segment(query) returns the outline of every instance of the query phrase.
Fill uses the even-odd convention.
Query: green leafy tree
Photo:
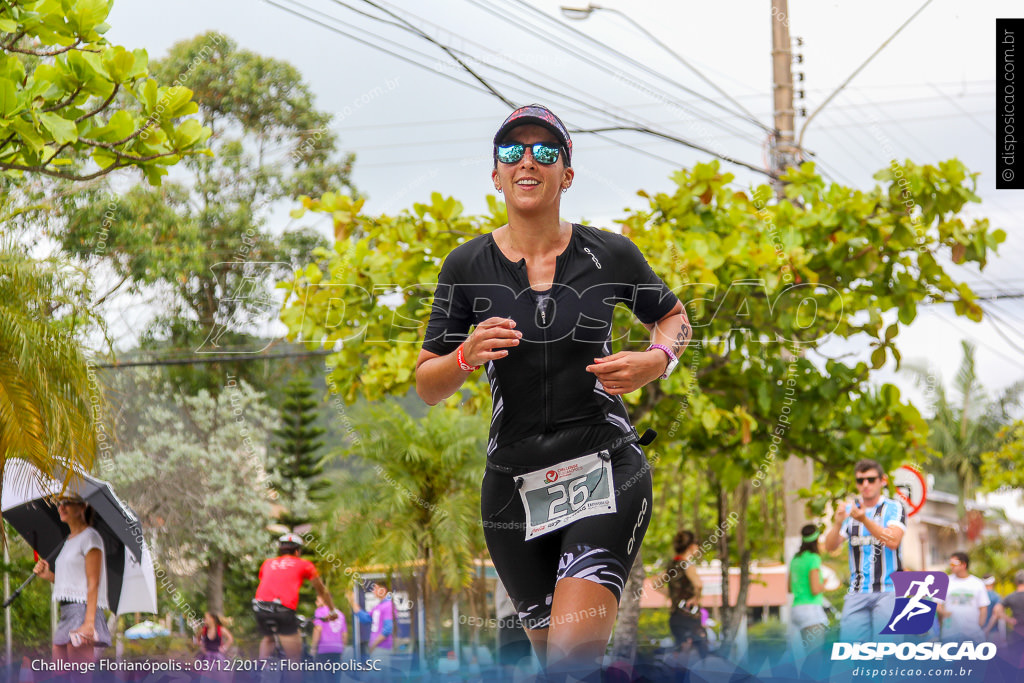
[[[194,396],[183,395],[150,377],[157,387],[141,394],[140,402],[146,406],[136,425],[127,426],[119,436],[123,446],[101,470],[141,518],[144,528],[152,531],[151,541],[159,560],[170,568],[197,561],[205,569],[207,609],[223,613],[223,586],[225,567],[229,562],[255,571],[257,560],[266,551],[266,527],[269,522],[273,494],[266,468],[266,442],[276,420],[273,411],[263,403],[263,395],[242,382],[231,381],[216,397],[203,390]]]
[[[897,165],[876,175],[881,184],[865,192],[824,182],[809,163],[787,174],[786,199],[770,204],[773,193],[767,185],[738,192],[715,162],[675,172],[673,191],[646,197],[650,206],[630,213],[621,226],[684,302],[696,336],[673,377],[627,396],[635,423],[653,426],[662,436],[649,452],[657,492],[681,467],[709,473],[703,492],[716,513],[713,521],[725,595],[725,642],[731,644],[746,608],[752,552],[764,543],[753,537],[749,508],[781,461],[792,455],[811,458],[819,467],[810,507],[819,515],[829,499],[845,492],[853,463],[868,455],[891,467],[924,451],[927,428],[917,409],[903,400],[896,386],[871,384],[872,371],[901,356],[895,344],[901,327],[914,321],[920,302],[948,301],[957,313],[978,321],[982,314],[972,291],[938,260],[949,253],[956,264],[982,265],[1006,235],[979,219],[967,225],[958,215],[966,203],[978,201],[973,189],[976,178],[955,159],[935,166]],[[456,245],[506,222],[502,208],[491,199],[491,216],[464,217],[458,202],[435,195],[430,203],[393,217],[361,216],[359,201],[333,194],[303,201],[303,209],[332,213],[337,241],[333,250],[314,251],[315,260],[284,283],[289,303],[281,315],[293,338],[313,347],[341,345],[330,379],[347,401],[406,394],[414,384],[413,372],[441,259]],[[618,348],[644,348],[648,336],[622,311],[613,336]],[[486,405],[488,394],[479,376],[446,403],[474,411]],[[828,340],[847,340],[870,349],[864,358],[836,355]],[[729,595],[728,570],[733,563],[740,567],[739,595]],[[628,642],[636,623],[620,623],[617,630]],[[638,599],[636,580],[625,591],[626,600]]]
[[[46,472],[53,472],[55,465],[68,463],[84,472],[89,470],[100,446],[97,424],[104,416],[103,396],[92,367],[77,337],[93,321],[81,298],[83,287],[80,279],[51,263],[38,262],[16,251],[4,250],[0,252],[0,473],[9,458],[19,458]]]
[[[314,514],[313,506],[326,500],[331,484],[324,476],[324,461],[326,456],[322,453],[324,428],[317,426],[319,402],[314,397],[314,391],[307,377],[300,375],[293,378],[284,389],[284,398],[279,411],[280,426],[272,432],[277,439],[271,463],[271,472],[276,482],[275,486],[281,495],[279,502],[284,506],[284,511],[278,515],[278,521],[291,529],[311,521]]]
[[[343,157],[336,152],[336,140],[329,128],[331,116],[318,110],[300,73],[289,64],[239,48],[231,39],[218,33],[207,33],[173,45],[167,57],[152,66],[157,77],[187,82],[194,92],[198,110],[194,123],[212,129],[211,156],[189,157],[178,168],[173,180],[156,189],[138,185],[117,196],[100,185],[64,198],[53,230],[63,249],[91,269],[105,263],[130,291],[153,286],[167,293],[161,300],[157,317],[143,333],[147,347],[163,346],[184,354],[259,351],[270,343],[259,338],[260,324],[274,319],[279,304],[270,296],[269,283],[305,260],[312,249],[326,243],[312,228],[280,230],[271,224],[276,203],[306,194],[323,192],[328,188],[350,188],[351,155]],[[170,371],[174,381],[193,390],[200,388],[217,391],[226,368],[185,366]],[[265,382],[252,364],[239,364],[231,371],[260,387]]]
[[[980,457],[981,462],[980,475],[981,489],[988,492],[1004,489],[1024,489],[1024,421],[1018,420],[1011,424],[1004,426],[996,436],[994,447],[990,450],[983,452]]]
[[[112,0],[10,0],[0,5],[0,172],[37,174],[70,180],[90,180],[124,167],[137,167],[154,186],[180,158],[201,152],[210,133],[197,119],[175,120],[197,111],[190,90],[178,84],[164,86],[149,76],[147,52],[109,44],[103,37]]]
[[[0,4],[0,220],[7,229],[44,209],[48,200],[40,179],[48,177],[85,181],[125,167],[137,167],[153,185],[180,159],[201,152],[209,133],[198,121],[175,121],[196,111],[190,91],[180,85],[162,86],[149,76],[147,53],[110,45],[103,38],[110,1],[11,0]],[[91,308],[76,295],[89,288],[66,268],[34,261],[15,249],[7,232],[0,247],[0,469],[9,457],[20,457],[48,472],[57,457],[88,469],[96,453],[99,438],[96,425],[103,411],[102,397],[77,336],[92,321]]]
[[[427,612],[428,636],[432,644],[438,635],[429,629],[438,627],[445,618],[441,608],[455,592],[471,584],[477,571],[473,561],[485,551],[479,516],[479,492],[483,469],[481,455],[486,444],[486,425],[477,418],[454,411],[438,412],[419,419],[413,418],[395,401],[365,407],[351,418],[355,436],[345,455],[361,466],[361,473],[353,472],[341,486],[350,493],[339,497],[314,549],[343,549],[347,564],[322,567],[330,578],[345,587],[358,578],[358,568],[370,564],[385,565],[398,573],[413,574],[417,593],[411,598]]]
[[[965,340],[962,344],[963,357],[954,379],[952,396],[942,385],[941,377],[933,376],[927,368],[908,364],[906,368],[915,375],[919,384],[925,384],[930,390],[928,404],[932,417],[928,420],[929,430],[928,442],[936,454],[929,462],[937,472],[953,475],[957,483],[958,513],[961,523],[965,522],[967,500],[973,499],[980,482],[989,485],[989,475],[996,481],[1005,480],[1005,475],[990,468],[987,476],[982,473],[983,453],[993,451],[999,442],[999,434],[1011,421],[1011,411],[1020,405],[1020,399],[1024,391],[1024,381],[1019,381],[1009,386],[994,399],[989,398],[976,373],[975,347]]]

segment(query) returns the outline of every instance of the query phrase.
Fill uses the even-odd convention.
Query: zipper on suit
[[[543,416],[544,432],[550,431],[551,416],[550,415],[550,388],[551,382],[549,376],[549,358],[547,316],[546,312],[547,304],[551,299],[550,295],[539,298],[537,304],[541,316],[542,328],[543,368],[544,385],[543,398]]]

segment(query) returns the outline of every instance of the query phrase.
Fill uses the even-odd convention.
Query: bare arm
[[[702,594],[703,585],[698,573],[695,563],[691,562],[688,558],[685,570],[685,574],[689,579],[692,585],[694,594],[692,598],[685,603],[690,606],[699,604]]]
[[[415,373],[417,394],[429,405],[434,405],[454,394],[470,375],[471,371],[462,370],[457,361],[457,351],[442,356],[422,349],[416,363]],[[465,363],[474,367],[507,356],[512,348],[518,345],[522,334],[514,330],[515,322],[508,318],[492,317],[480,323],[461,346]]]
[[[95,638],[95,621],[98,605],[99,586],[102,569],[103,555],[99,548],[92,548],[85,556],[85,567],[87,583],[87,595],[86,610],[83,623],[77,630],[90,641]]]
[[[862,523],[872,536],[882,541],[884,546],[895,551],[898,548],[905,533],[904,529],[894,526],[889,526],[883,527],[872,519],[865,517]]]
[[[322,627],[318,624],[314,626],[314,628],[311,637],[311,642],[310,649],[313,654],[317,654],[319,642],[321,638],[322,632]]]
[[[813,595],[821,594],[824,590],[824,586],[820,579],[820,569],[816,568],[810,571],[809,576],[810,588]]]
[[[663,351],[656,349],[642,352],[623,351],[601,358],[595,358],[594,364],[587,366],[586,370],[596,375],[607,393],[613,395],[620,395],[632,392],[660,377],[665,373],[669,360]],[[654,324],[645,326],[652,332],[651,343],[664,345],[670,347],[677,358],[683,353],[693,333],[681,303],[677,303],[674,308]]]
[[[652,325],[644,325],[652,334],[651,343],[668,345],[678,359],[684,352],[692,337],[692,330],[685,312],[681,303],[677,303],[669,313]]]
[[[55,581],[55,576],[48,563],[45,559],[40,558],[33,569],[33,573],[40,578],[52,583]]]
[[[226,652],[233,645],[234,639],[232,635],[228,629],[222,626],[221,625],[221,629],[222,642],[220,650],[222,652]]]
[[[869,517],[867,509],[856,505],[851,508],[850,516],[863,526],[875,538],[881,540],[884,546],[890,549],[894,550],[898,549],[904,535],[905,529],[895,525],[883,526]]]
[[[337,610],[334,604],[331,594],[324,584],[322,580],[318,575],[309,580],[311,584],[319,596],[330,610],[331,614],[327,619],[332,619],[337,617]]]
[[[1001,621],[1007,621],[1005,609],[1001,603],[995,603],[991,616],[984,630],[987,635]]]
[[[846,506],[846,502],[840,502],[834,518],[834,522],[825,538],[824,545],[826,552],[835,552],[840,546],[842,541],[841,530],[843,523],[847,517]]]

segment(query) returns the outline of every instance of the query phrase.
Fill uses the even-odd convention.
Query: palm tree
[[[929,444],[937,455],[936,464],[938,471],[955,475],[958,485],[958,514],[961,520],[965,519],[967,500],[973,497],[980,480],[981,454],[994,449],[998,443],[997,435],[1001,428],[1011,422],[1010,410],[1020,405],[1024,389],[1024,380],[1018,381],[1008,387],[994,400],[989,399],[977,375],[975,360],[975,347],[968,342],[962,341],[963,356],[954,381],[952,397],[947,393],[939,377],[919,365],[906,364],[906,369],[916,376],[917,383],[927,385],[927,399],[932,416],[928,421],[930,429]]]
[[[341,487],[348,493],[339,498],[322,536],[323,547],[342,550],[349,565],[326,568],[328,576],[350,582],[356,567],[375,564],[397,569],[416,567],[417,602],[428,614],[427,624],[441,624],[441,606],[456,592],[471,585],[476,575],[474,560],[486,554],[479,517],[480,483],[483,476],[487,421],[450,408],[434,409],[421,419],[412,418],[396,401],[367,407],[351,419],[356,437],[345,455],[364,467],[363,476],[355,476]]]
[[[0,250],[0,476],[7,459],[14,457],[21,458],[45,472],[51,472],[58,461],[72,469],[89,470],[98,448],[97,422],[100,416],[103,398],[93,370],[75,337],[76,328],[83,323],[83,310],[75,305],[71,314],[59,319],[54,314],[62,304],[75,302],[61,298],[68,282],[57,269],[51,269],[13,250]]]

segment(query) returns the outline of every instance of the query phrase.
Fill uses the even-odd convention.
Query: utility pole
[[[772,0],[771,18],[772,26],[773,101],[775,134],[771,142],[770,159],[772,172],[776,174],[797,163],[798,157],[795,142],[795,126],[794,93],[792,70],[792,48],[789,25],[788,0]],[[783,197],[783,184],[775,180],[773,184],[777,197]]]
[[[789,26],[788,0],[772,0],[771,18],[772,22],[772,48],[774,121],[775,135],[772,141],[770,158],[772,174],[777,174],[798,163],[798,149],[795,143],[795,125],[794,92],[792,70],[793,54]],[[792,455],[784,461],[783,468],[785,524],[784,557],[787,562],[795,554],[801,542],[800,528],[806,523],[806,502],[795,493],[800,489],[812,487],[814,475],[813,461]],[[772,181],[778,199],[784,198],[784,184],[779,181]]]

